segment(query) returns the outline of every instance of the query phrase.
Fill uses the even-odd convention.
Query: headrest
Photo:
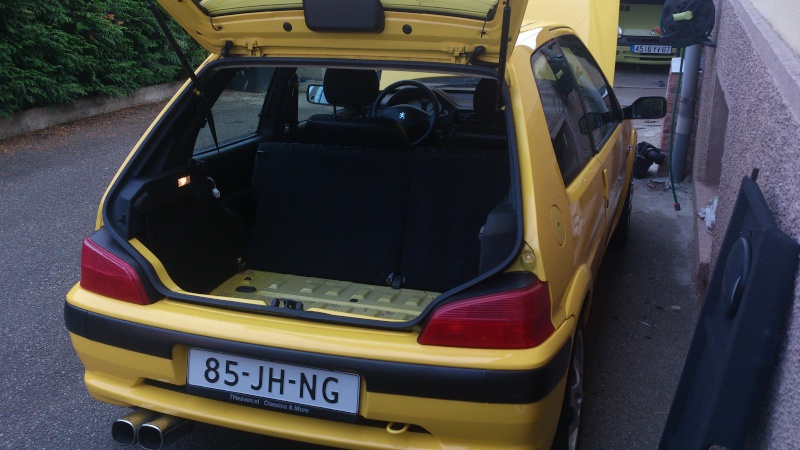
[[[492,121],[497,115],[495,109],[496,106],[497,84],[496,80],[488,78],[482,78],[477,85],[474,92],[473,101],[473,106],[474,112],[478,119],[484,121]]]
[[[340,106],[362,106],[371,104],[376,99],[379,92],[379,81],[377,73],[373,70],[341,69],[327,69],[324,76],[323,85],[325,97],[330,104]]]

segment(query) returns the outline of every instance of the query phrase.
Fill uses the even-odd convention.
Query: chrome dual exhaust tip
[[[112,437],[118,443],[125,445],[132,445],[138,442],[141,447],[147,450],[160,450],[193,430],[194,422],[181,418],[140,409],[130,413],[115,421],[112,427]]]
[[[136,443],[138,439],[138,431],[141,426],[149,421],[157,415],[155,412],[142,409],[138,409],[131,412],[116,421],[112,424],[112,438],[118,443],[124,445],[132,445]]]
[[[147,450],[159,450],[191,432],[194,426],[194,422],[178,417],[167,415],[161,415],[156,418],[140,426],[138,432],[138,441],[140,446]]]

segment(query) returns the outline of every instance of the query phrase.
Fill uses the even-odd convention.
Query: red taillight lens
[[[81,276],[80,285],[85,289],[109,297],[133,303],[145,305],[150,303],[149,299],[138,275],[132,267],[119,258],[97,244],[87,237],[83,242],[81,257]]]
[[[456,347],[510,349],[532,348],[544,342],[555,330],[550,317],[550,298],[546,283],[537,282],[522,289],[459,301],[444,306],[435,311],[423,329],[418,340],[419,344]]]

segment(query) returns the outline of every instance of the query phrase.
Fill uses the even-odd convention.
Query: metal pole
[[[680,90],[680,98],[675,100],[679,102],[678,117],[675,132],[675,137],[671,154],[671,162],[673,170],[673,175],[676,181],[684,181],[686,161],[694,117],[693,117],[702,45],[696,44],[685,49],[683,75]]]

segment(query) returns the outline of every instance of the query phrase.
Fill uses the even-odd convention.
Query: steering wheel
[[[413,80],[401,80],[386,87],[377,97],[372,108],[372,116],[389,118],[399,123],[409,137],[413,146],[421,142],[433,131],[438,118],[439,106],[436,96],[432,90],[423,83]],[[430,114],[420,107],[409,104],[393,104],[381,110],[381,104],[387,95],[406,86],[412,87],[414,91],[421,91],[422,95],[417,95],[412,98],[419,101],[421,105],[431,104],[433,109]],[[394,103],[396,96],[389,101]],[[398,97],[405,100],[406,95]]]

